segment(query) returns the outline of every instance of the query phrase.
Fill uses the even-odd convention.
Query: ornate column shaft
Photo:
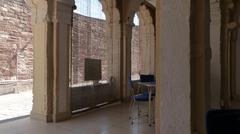
[[[74,3],[73,1],[65,0],[57,0],[54,6],[53,31],[53,81],[53,121],[56,122],[67,119],[71,117],[70,99],[69,78],[69,59],[70,53],[71,39],[72,33],[71,35],[72,16]]]
[[[31,5],[32,9],[33,36],[34,52],[34,63],[33,104],[33,109],[31,115],[32,118],[43,120],[48,122],[53,121],[55,122],[70,118],[71,117],[70,104],[69,76],[69,54],[71,43],[71,31],[72,13],[74,2],[69,0],[45,1],[47,0],[28,0],[27,2]]]
[[[47,122],[52,121],[52,98],[51,94],[52,90],[51,75],[50,71],[51,71],[49,63],[51,56],[49,55],[49,51],[51,48],[52,41],[51,36],[52,32],[51,27],[51,21],[49,18],[49,12],[50,12],[49,8],[51,4],[51,3],[45,0],[28,0],[27,2],[32,8],[32,20],[33,38],[34,60],[33,81],[33,106],[32,110],[31,115],[32,118],[42,120]]]
[[[130,19],[123,23],[123,31],[122,35],[123,39],[122,50],[122,81],[121,80],[123,88],[122,89],[122,100],[123,100],[128,97],[129,93],[128,86],[128,77],[131,77],[131,49],[132,31],[132,27],[134,26],[133,21],[134,20]]]
[[[141,5],[139,9],[139,14],[140,26],[139,24],[140,34],[139,32],[140,37],[141,57],[141,73],[146,74],[154,74],[155,72],[155,33],[154,28],[153,19],[148,8],[144,5]]]
[[[120,87],[120,67],[121,59],[120,55],[121,49],[120,50],[121,42],[121,34],[120,15],[119,11],[117,8],[117,4],[116,0],[100,0],[100,1],[102,4],[103,8],[103,12],[104,12],[106,16],[107,26],[107,37],[108,49],[108,53],[109,73],[109,77],[110,75],[112,81],[113,95],[116,100],[120,99],[120,92],[121,94]]]

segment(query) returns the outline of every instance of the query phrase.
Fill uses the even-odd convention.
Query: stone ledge
[[[0,95],[2,95],[12,93],[16,93],[25,91],[32,90],[33,85],[32,80],[26,80],[22,81],[0,81]]]

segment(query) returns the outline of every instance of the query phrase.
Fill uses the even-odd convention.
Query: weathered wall
[[[107,24],[105,20],[95,19],[96,18],[91,18],[77,14],[74,14],[73,18],[72,47],[72,79],[73,85],[79,84],[83,82],[84,80],[84,58],[94,58],[101,59],[102,61],[102,77],[104,80],[108,80],[110,76],[109,76],[108,72],[109,68],[108,57],[108,53],[107,38],[106,40],[107,35],[106,30]],[[134,27],[133,29],[132,50],[132,57],[133,65],[132,67],[133,73],[139,73],[140,68],[139,55],[140,48],[139,47],[139,31],[138,27]]]
[[[108,53],[107,38],[106,40],[107,35],[106,30],[107,24],[105,20],[95,19],[96,18],[91,18],[77,14],[74,14],[73,18],[73,22],[72,45],[72,81],[74,85],[82,83],[84,80],[84,58],[94,58],[101,59],[102,61],[102,77],[104,80],[108,80],[110,76],[109,76],[108,72],[109,68],[108,57]],[[134,73],[139,73],[140,64],[139,61],[139,32],[137,27],[133,27],[133,37],[132,44],[133,58],[132,56],[133,61],[132,68]]]
[[[73,17],[73,22],[72,43],[72,80],[73,84],[79,84],[79,83],[84,81],[84,58],[92,58],[101,59],[102,61],[102,78],[104,79],[108,79],[108,73],[107,75],[108,65],[107,56],[108,53],[106,39],[106,22],[103,20],[92,18],[86,17],[78,14],[74,14]]]
[[[0,80],[13,80],[18,79],[16,80],[32,79],[32,74],[33,64],[32,66],[33,58],[32,36],[31,23],[31,12],[30,7],[28,7],[24,0],[0,0],[0,65],[1,63],[0,70]]]
[[[190,16],[190,0],[157,0],[157,19],[156,17],[157,24],[157,33],[156,40],[157,38],[156,49],[156,60],[157,66],[156,70],[157,74],[157,86],[156,105],[160,105],[160,109],[157,109],[156,116],[156,133],[167,134],[191,134],[191,121],[190,117],[191,115],[190,82],[190,24],[189,20]]]
[[[221,73],[220,54],[220,44],[221,18],[220,9],[220,5],[219,1],[213,0],[211,0],[211,14],[210,33],[210,43],[212,52],[211,65],[211,108],[219,108],[220,106],[220,97],[221,79]]]
[[[73,42],[72,47],[72,80],[73,84],[78,84],[84,81],[84,58],[94,58],[101,59],[102,61],[102,79],[107,80],[109,79],[108,69],[109,65],[108,60],[108,53],[107,38],[106,40],[107,34],[107,30],[106,28],[107,24],[105,20],[95,19],[96,18],[91,18],[77,14],[74,14],[73,19],[73,29],[72,38]],[[132,60],[133,64],[132,65],[133,73],[139,73],[140,68],[139,55],[139,32],[138,27],[134,27],[133,29],[132,50],[133,55]]]

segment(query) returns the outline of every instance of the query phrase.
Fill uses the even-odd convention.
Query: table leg
[[[148,95],[149,100],[148,111],[148,122],[150,127],[151,125],[151,95],[152,95],[150,87],[148,88],[149,92],[148,90],[149,96]]]

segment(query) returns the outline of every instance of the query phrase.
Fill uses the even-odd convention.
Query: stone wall
[[[0,65],[1,63],[0,70],[0,80],[19,80],[32,79],[32,74],[33,68],[32,64],[33,60],[33,49],[32,42],[31,19],[31,10],[23,0],[0,0]]]
[[[108,76],[108,51],[106,36],[106,28],[107,24],[105,20],[95,19],[97,18],[91,18],[77,14],[74,14],[73,19],[72,45],[72,84],[74,85],[82,83],[84,80],[84,58],[92,58],[101,59],[102,61],[102,79],[104,80],[108,80],[110,76]],[[132,60],[133,64],[132,65],[133,73],[138,73],[140,69],[139,58],[139,31],[138,27],[134,27],[133,30],[132,50],[133,54]]]
[[[77,14],[73,14],[73,22],[72,43],[72,84],[78,84],[84,81],[84,59],[87,58],[101,59],[102,61],[102,79],[108,79],[108,75],[107,73],[108,67],[108,63],[107,59],[108,53],[106,41],[106,21],[98,19],[88,17]]]

